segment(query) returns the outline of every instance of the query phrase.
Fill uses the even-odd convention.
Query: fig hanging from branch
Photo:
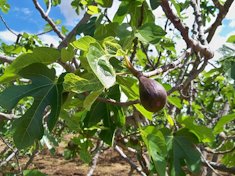
[[[151,112],[157,112],[161,110],[165,105],[167,100],[167,93],[163,86],[154,80],[146,77],[139,71],[136,70],[130,62],[126,55],[125,58],[125,59],[127,67],[135,77],[137,77],[139,81],[139,89],[140,101],[143,107],[147,110]]]

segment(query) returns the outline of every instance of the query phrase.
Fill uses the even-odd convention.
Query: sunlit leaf
[[[96,41],[97,40],[90,36],[85,36],[71,43],[72,46],[76,48],[84,51],[88,51],[89,47],[91,43],[95,43]]]
[[[88,91],[94,91],[99,90],[103,88],[103,86],[97,78],[92,75],[91,75],[86,79],[87,78],[83,78],[72,73],[68,73],[64,78],[64,84],[63,82],[64,90],[69,91],[71,91],[75,93],[80,93]]]
[[[168,96],[167,99],[169,103],[175,106],[180,109],[182,108],[182,104],[180,98],[179,98],[175,96]]]
[[[89,5],[88,8],[88,9],[87,13],[91,15],[98,14],[99,12],[99,8],[97,6],[93,5]]]
[[[72,46],[69,45],[68,48],[62,48],[61,51],[61,61],[63,62],[72,61],[72,59],[73,59],[75,54],[73,49]]]
[[[96,0],[94,1],[103,7],[111,7],[113,3],[113,0]]]
[[[231,43],[235,43],[235,35],[231,35],[227,40],[226,42]]]
[[[112,66],[109,62],[109,56],[105,54],[105,53],[101,47],[101,46],[96,43],[97,44],[91,44],[89,50],[87,54],[87,59],[90,66],[92,70],[97,77],[106,89],[112,86],[113,86],[116,80],[115,72]]]
[[[146,110],[143,106],[139,104],[136,104],[134,105],[137,110],[146,118],[150,120],[152,120],[153,116],[153,113]]]
[[[107,54],[116,55],[119,53],[125,54],[124,53],[126,52],[122,51],[122,49],[120,45],[119,45],[117,40],[113,37],[107,37],[109,38],[105,38],[102,44],[102,47],[103,45],[105,51]]]
[[[214,133],[217,134],[223,131],[224,129],[224,125],[225,125],[230,122],[234,120],[235,119],[235,115],[234,113],[232,114],[227,115],[220,117],[220,118],[215,127],[214,128]]]
[[[85,109],[89,111],[92,105],[99,95],[102,93],[103,89],[100,90],[91,92],[85,99],[83,105]]]
[[[168,114],[166,110],[164,110],[164,114],[167,120],[170,125],[170,126],[174,126],[174,121],[172,117],[170,117],[172,116]]]

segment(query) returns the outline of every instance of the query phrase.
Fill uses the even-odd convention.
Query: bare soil
[[[45,150],[37,154],[34,159],[32,163],[30,164],[29,169],[36,169],[50,176],[82,176],[87,175],[90,168],[89,164],[85,164],[78,158],[70,160],[65,160],[62,154],[63,152],[64,145],[60,145],[57,150],[55,155],[50,155],[49,151]],[[130,168],[129,164],[120,157],[118,153],[111,149],[101,152],[98,160],[97,165],[93,174],[93,176],[126,176],[130,173]],[[12,158],[7,167],[0,168],[0,176],[4,175],[7,173],[13,173],[15,168],[10,165],[16,162],[15,158]],[[26,156],[19,158],[19,163],[23,166],[27,161],[29,157]],[[0,142],[0,154],[3,150],[4,144]],[[138,175],[135,171],[130,175]]]

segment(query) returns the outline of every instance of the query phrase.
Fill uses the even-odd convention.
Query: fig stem
[[[129,60],[127,56],[125,55],[124,57],[126,64],[127,67],[134,76],[138,78],[143,75],[140,71],[137,71]]]

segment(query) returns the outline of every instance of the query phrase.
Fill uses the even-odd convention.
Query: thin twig
[[[133,41],[133,45],[134,43],[133,47],[133,51],[131,52],[130,61],[132,63],[136,54],[137,49],[138,45],[138,38],[136,37]]]
[[[40,13],[42,18],[45,19],[52,28],[53,30],[58,36],[60,38],[63,40],[65,37],[60,31],[57,27],[56,25],[50,17],[48,16],[47,15],[44,11],[40,5],[37,0],[33,0],[33,2],[36,8],[39,12]]]
[[[216,170],[228,173],[235,174],[235,167],[230,167],[230,168],[222,164],[220,164],[213,162],[206,161],[202,161],[203,165],[208,166],[208,163],[211,167],[210,166],[211,170],[213,167],[213,172],[216,168]],[[219,176],[222,174],[218,174]]]
[[[0,18],[2,22],[3,22],[5,26],[8,30],[9,31],[14,35],[17,36],[19,35],[13,31],[7,24],[3,17],[0,15]]]
[[[188,86],[192,80],[196,78],[205,68],[208,62],[209,61],[205,59],[203,63],[200,68],[190,73],[190,74],[183,84],[184,86],[184,88]]]
[[[106,103],[119,106],[125,107],[136,104],[140,103],[140,101],[139,100],[135,100],[124,102],[118,102],[112,99],[107,99],[102,97],[98,97],[97,100],[97,101]]]
[[[234,147],[228,150],[222,151],[217,151],[206,148],[205,149],[208,153],[217,154],[227,154],[232,152],[235,151],[235,145]]]
[[[48,33],[54,30],[52,29],[50,29],[50,30],[38,33],[39,34],[34,34],[37,36],[43,35]]]
[[[39,146],[38,142],[36,142],[36,146],[31,155],[29,159],[23,168],[23,170],[26,170],[32,162],[38,152],[39,148]]]
[[[5,159],[7,160],[5,160],[0,163],[0,167],[6,164],[14,157],[15,157],[17,165],[19,169],[19,172],[22,173],[22,170],[20,164],[19,165],[18,152],[19,152],[17,148],[14,149],[10,144],[6,141],[5,140],[1,135],[0,138],[7,147],[12,150],[12,153]]]
[[[46,12],[45,15],[48,16],[51,10],[52,3],[51,0],[48,0],[48,7]]]
[[[130,164],[131,168],[132,168],[138,172],[141,176],[146,176],[146,174],[141,170],[142,169],[138,167],[131,159],[127,157],[125,153],[123,152],[119,146],[115,145],[114,148],[114,150],[118,152],[118,153],[124,160]]]
[[[17,118],[14,114],[8,114],[0,112],[0,121],[2,119],[11,120]]]
[[[167,92],[168,94],[169,95],[175,91],[178,90],[185,89],[189,86],[190,82],[198,76],[205,68],[208,62],[209,61],[205,59],[203,63],[200,68],[192,72],[191,71],[188,77],[184,82],[179,84],[175,86]]]
[[[181,56],[180,55],[178,59],[169,64],[163,66],[152,71],[148,72],[144,72],[143,75],[147,77],[152,77],[150,76],[158,75],[167,71],[170,69],[174,69],[175,68],[182,63],[185,58],[189,56],[192,52],[192,50],[188,49],[190,50],[186,50]]]
[[[138,38],[136,37],[133,41],[134,46],[133,44],[133,50],[130,57],[130,62],[132,63],[136,54],[137,49],[138,45]],[[140,19],[139,17],[137,27],[140,27],[142,25],[144,17],[144,5],[143,3],[140,9]]]
[[[148,61],[148,62],[152,68],[153,69],[155,69],[155,67],[152,61],[151,59],[150,61],[150,59],[144,45],[142,42],[140,42],[141,48],[145,55]]]
[[[212,171],[218,175],[220,174],[213,168],[209,162],[210,161],[207,161],[200,149],[197,147],[196,148],[201,155],[201,160],[204,161],[205,165],[211,169]]]

